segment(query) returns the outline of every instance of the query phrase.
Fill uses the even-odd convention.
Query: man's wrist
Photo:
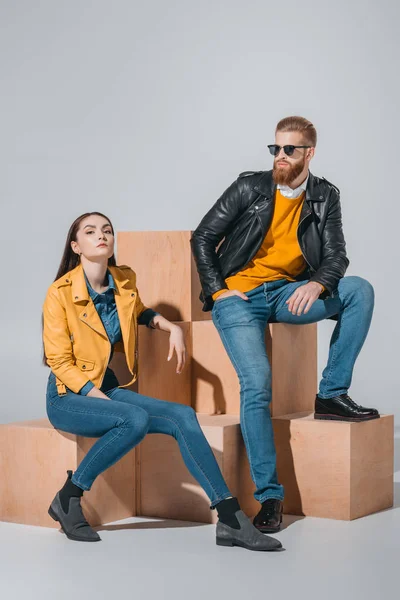
[[[317,281],[314,281],[310,283],[314,283],[317,284],[320,288],[320,294],[324,292],[326,288],[325,287],[324,285]]]

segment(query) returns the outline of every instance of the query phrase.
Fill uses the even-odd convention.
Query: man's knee
[[[356,295],[360,297],[366,302],[373,304],[374,302],[374,288],[370,282],[364,278],[357,276],[348,276],[341,279],[340,282],[341,287],[345,292],[350,293]]]
[[[271,384],[271,369],[267,366],[263,368],[259,367],[248,369],[243,369],[239,377],[240,386],[242,391],[251,390],[257,392],[264,392],[268,390]]]

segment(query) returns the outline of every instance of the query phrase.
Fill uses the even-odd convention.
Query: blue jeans
[[[261,502],[269,498],[284,499],[284,488],[277,482],[276,455],[269,407],[271,400],[271,371],[265,345],[265,330],[268,322],[278,322],[296,324],[309,324],[337,315],[338,319],[331,338],[328,362],[319,385],[319,397],[328,398],[348,392],[351,383],[354,365],[369,330],[374,306],[374,291],[372,285],[364,279],[352,275],[341,278],[332,298],[316,300],[307,314],[297,316],[289,312],[286,302],[299,286],[305,285],[308,281],[290,282],[284,279],[272,282],[266,282],[246,294],[250,300],[246,301],[237,296],[231,296],[215,301],[212,312],[212,318],[239,378],[241,406],[241,427],[250,465],[251,475],[256,487],[255,498]]]
[[[210,500],[212,508],[222,500],[231,496],[212,451],[200,427],[195,412],[191,407],[148,397],[129,390],[117,388],[118,382],[112,370],[108,369],[101,389],[111,400],[78,395],[67,389],[67,395],[58,396],[54,373],[50,374],[47,387],[47,412],[49,420],[56,429],[82,436],[99,438],[83,459],[72,477],[72,482],[84,490],[89,490],[97,476],[111,466],[129,451],[142,441],[147,433],[161,433],[173,436],[177,440],[184,462],[192,475],[204,489]]]

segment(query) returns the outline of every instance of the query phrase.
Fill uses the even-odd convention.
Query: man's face
[[[283,146],[288,145],[300,146],[303,145],[308,145],[304,140],[301,133],[297,132],[276,132],[275,144],[281,146],[279,153],[274,159],[273,168],[273,176],[275,184],[289,185],[298,178],[303,171],[308,169],[308,165],[314,153],[314,149],[308,148],[296,148],[292,156],[288,156],[284,153]]]

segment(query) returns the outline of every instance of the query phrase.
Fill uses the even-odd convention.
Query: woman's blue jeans
[[[89,490],[97,476],[111,466],[129,451],[142,441],[147,433],[162,433],[172,436],[177,440],[184,462],[192,475],[207,493],[213,507],[222,500],[231,496],[212,451],[200,427],[195,412],[191,407],[148,397],[129,390],[117,388],[118,382],[113,372],[108,368],[101,390],[111,399],[107,400],[80,395],[68,390],[66,395],[58,396],[54,374],[50,373],[47,389],[47,413],[50,421],[56,429],[82,436],[99,438],[83,459],[72,477],[72,482],[84,490]]]
[[[246,294],[250,300],[244,300],[238,296],[229,296],[215,302],[212,311],[212,318],[239,378],[241,402],[241,427],[249,461],[252,478],[256,487],[255,498],[261,502],[269,498],[284,499],[284,488],[277,482],[276,455],[269,407],[271,400],[271,371],[265,345],[265,332],[268,322],[290,323],[299,325],[313,323],[337,315],[338,319],[331,338],[328,362],[319,385],[319,397],[330,398],[348,392],[351,383],[354,365],[368,333],[374,308],[374,291],[372,285],[364,279],[354,276],[341,278],[332,298],[316,300],[307,314],[297,316],[289,312],[286,302],[300,285],[305,285],[308,281],[290,282],[284,279],[264,283]]]

